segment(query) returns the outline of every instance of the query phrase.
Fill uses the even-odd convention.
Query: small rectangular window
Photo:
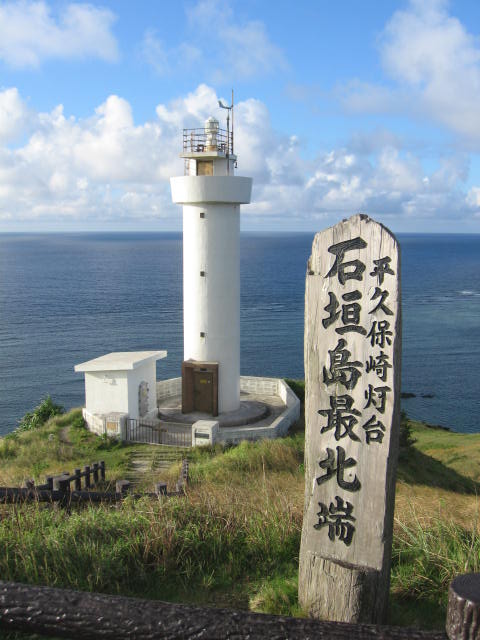
[[[203,338],[205,337],[205,332],[200,332],[200,337]]]
[[[205,271],[200,271],[200,275],[201,277],[205,277]]]
[[[213,161],[211,160],[197,160],[197,175],[200,176],[213,176]]]
[[[205,218],[205,212],[200,212],[200,218],[203,219]]]

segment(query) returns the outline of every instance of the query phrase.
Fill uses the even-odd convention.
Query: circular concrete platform
[[[168,403],[163,403],[159,408],[159,417],[165,421],[192,424],[200,420],[213,420],[219,422],[220,427],[234,427],[253,424],[262,420],[268,416],[271,412],[272,407],[267,403],[255,400],[247,400],[241,399],[240,406],[237,410],[223,413],[221,413],[217,416],[199,412],[193,412],[185,414],[181,412],[181,401],[180,397],[170,398]]]

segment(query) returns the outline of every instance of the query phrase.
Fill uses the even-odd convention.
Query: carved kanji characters
[[[343,294],[342,298],[345,302],[342,306],[342,310],[337,311],[339,304],[336,295],[329,291],[329,304],[323,309],[329,313],[328,317],[322,319],[322,323],[325,329],[338,320],[341,312],[341,320],[344,326],[338,327],[334,330],[341,335],[350,332],[356,332],[365,335],[367,333],[364,327],[360,326],[360,320],[361,306],[357,301],[362,298],[360,291],[356,290],[355,291]]]
[[[366,436],[366,442],[368,446],[371,442],[375,442],[382,443],[385,431],[385,427],[382,422],[377,419],[375,415],[370,416],[372,417],[361,427],[365,430]]]
[[[366,267],[360,260],[356,259],[350,261],[344,262],[346,252],[357,249],[365,248],[367,244],[362,238],[358,237],[352,239],[343,241],[334,245],[328,246],[328,251],[335,255],[335,261],[332,267],[326,277],[337,275],[340,284],[344,285],[348,279],[362,280],[364,272]]]
[[[365,391],[365,397],[367,401],[366,406],[365,404],[364,409],[368,408],[373,405],[377,410],[379,412],[383,414],[385,411],[387,392],[391,391],[391,388],[387,386],[375,387],[375,388],[370,383]]]
[[[359,437],[353,432],[353,428],[359,422],[355,416],[361,416],[360,412],[352,407],[353,403],[353,398],[347,394],[340,396],[330,396],[330,409],[318,410],[318,413],[328,417],[327,425],[321,428],[321,433],[334,429],[335,431],[334,436],[337,441],[347,436],[356,441],[360,441]]]
[[[374,357],[371,354],[368,361],[366,361],[366,367],[365,369],[367,373],[374,370],[380,380],[386,383],[388,371],[392,366],[389,362],[389,356],[382,351],[380,351],[380,354]]]
[[[337,456],[331,448],[326,448],[327,458],[318,463],[321,468],[325,470],[325,474],[316,478],[317,485],[319,485],[331,479],[336,472],[337,483],[342,489],[353,492],[357,491],[361,488],[361,484],[356,475],[354,476],[353,480],[349,481],[345,479],[345,470],[350,468],[356,466],[357,462],[352,458],[346,458],[345,451],[341,446],[336,447]]]
[[[329,369],[323,368],[323,382],[329,385],[339,382],[345,386],[347,390],[352,390],[355,386],[361,374],[359,370],[363,365],[358,361],[348,361],[351,355],[350,351],[344,348],[347,344],[345,339],[339,339],[337,345],[333,350],[329,350],[330,364]]]
[[[391,345],[392,342],[391,337],[394,334],[389,330],[390,324],[386,319],[381,321],[373,321],[371,329],[367,336],[371,339],[371,347],[377,345],[384,349],[386,344]]]
[[[393,311],[384,304],[386,299],[389,295],[388,290],[382,290],[378,287],[376,287],[373,295],[371,299],[372,301],[380,297],[380,301],[378,303],[369,313],[370,314],[377,312],[379,309],[387,315],[393,315]]]
[[[328,508],[326,504],[318,502],[320,510],[317,514],[318,518],[318,523],[314,525],[315,529],[319,530],[328,525],[328,537],[332,542],[337,538],[347,546],[351,544],[355,530],[355,528],[352,523],[356,521],[356,518],[352,516],[353,509],[353,505],[347,501],[346,503],[340,496],[335,496],[336,504],[331,502]]]
[[[374,268],[370,275],[378,277],[378,284],[383,284],[385,274],[395,275],[394,271],[390,267],[391,258],[387,256],[373,261],[376,266]]]

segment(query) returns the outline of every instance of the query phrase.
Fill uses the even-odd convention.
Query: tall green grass
[[[294,430],[289,437],[225,447],[220,445],[190,450],[190,481],[185,499],[127,499],[121,506],[75,507],[70,515],[43,505],[0,506],[0,573],[2,579],[118,594],[256,610],[287,615],[301,615],[297,600],[298,558],[302,520],[304,488],[303,463],[304,433]],[[475,502],[475,475],[480,459],[480,438],[436,431],[409,421],[403,438],[400,471],[402,486],[415,487],[422,501],[426,495],[437,502],[440,494],[446,496],[447,514],[437,515],[435,507],[422,520],[414,510],[396,508],[389,623],[437,628],[444,626],[448,584],[457,575],[466,571],[480,571],[480,540],[477,534],[477,508],[472,508],[471,522],[460,519],[459,494],[463,500],[463,511]],[[107,460],[107,480],[122,477],[131,454],[143,445],[128,446],[94,436],[85,429],[79,410],[49,419],[43,427],[0,440],[0,479],[9,475],[16,480],[26,474],[40,478],[48,472],[79,466],[100,458]],[[173,466],[165,479],[178,477],[178,468]],[[455,457],[468,456],[470,468]]]
[[[413,512],[407,522],[397,517],[392,552],[391,591],[391,618],[394,623],[436,628],[442,627],[445,622],[449,585],[453,578],[461,573],[476,572],[480,571],[480,540],[476,524],[478,513],[472,513],[472,528],[468,529],[444,517],[433,517],[423,523]]]
[[[39,506],[10,507],[2,512],[0,526],[0,573],[2,579],[95,591],[168,599],[185,594],[236,586],[237,581],[249,582],[295,570],[297,562],[301,521],[292,511],[289,518],[277,501],[271,501],[261,509],[252,509],[231,497],[221,506],[208,500],[194,503],[184,499],[125,501],[120,508],[91,507],[75,510],[70,514]]]

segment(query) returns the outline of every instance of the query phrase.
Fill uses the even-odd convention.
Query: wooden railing
[[[0,629],[21,631],[63,638],[73,638],[83,640],[96,640],[100,638],[120,640],[221,640],[225,639],[246,640],[408,640],[446,640],[447,636],[444,631],[424,631],[406,628],[316,621],[309,619],[284,617],[221,609],[216,609],[146,600],[26,585],[0,581]]]
[[[154,492],[146,493],[131,493],[131,483],[126,480],[117,480],[115,491],[92,491],[91,487],[105,481],[105,461],[85,466],[83,473],[80,469],[76,469],[72,475],[66,472],[57,476],[48,476],[44,485],[35,485],[33,481],[27,481],[26,487],[0,487],[0,504],[12,504],[24,502],[46,502],[57,503],[68,510],[72,504],[84,502],[98,503],[118,502],[123,500],[127,495],[131,495],[135,498],[165,496],[169,497],[185,495],[185,488],[188,482],[188,461],[183,459],[175,491],[168,492],[166,482],[156,482]],[[82,478],[85,478],[85,489],[82,490]],[[69,486],[74,482],[74,490]]]

